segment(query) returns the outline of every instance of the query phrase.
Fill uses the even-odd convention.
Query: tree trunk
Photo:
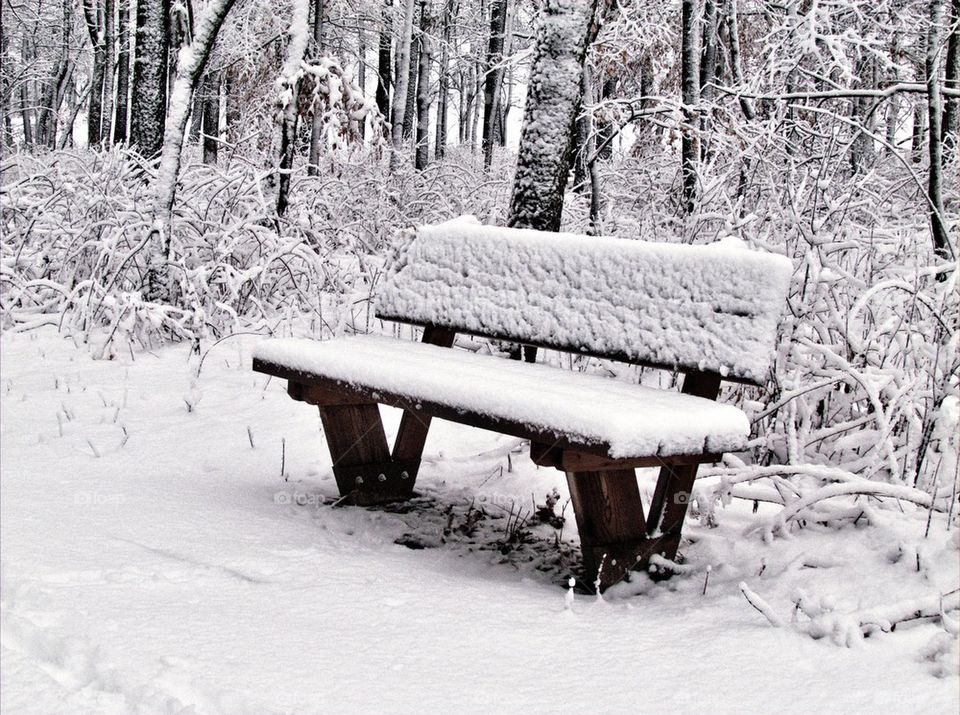
[[[408,92],[411,44],[414,10],[414,0],[405,0],[404,19],[399,48],[395,90],[392,109],[392,141],[395,148],[399,148],[402,142],[402,133],[407,103],[406,100]]]
[[[442,42],[439,72],[438,103],[435,151],[435,158],[439,160],[444,157],[448,130],[448,106],[450,87],[449,60],[449,51],[452,40],[452,30],[458,10],[458,0],[446,0],[444,7],[442,25]]]
[[[416,120],[416,106],[422,38],[421,32],[418,30],[417,34],[411,38],[410,61],[408,71],[408,81],[405,102],[405,107],[402,136],[405,141],[411,139],[414,135]]]
[[[162,246],[155,246],[145,280],[145,295],[147,300],[169,302],[173,300],[168,268],[171,252],[172,216],[185,132],[190,113],[192,96],[201,77],[220,29],[235,0],[210,0],[196,25],[193,39],[190,45],[189,61],[179,66],[171,94],[169,112],[165,122],[158,174],[153,186],[153,206],[154,220],[150,238],[156,243],[162,234],[164,238]],[[138,18],[138,38],[141,31]],[[158,73],[163,87],[162,73]],[[146,0],[138,0],[142,5]]]
[[[310,38],[309,25],[310,0],[294,0],[290,26],[288,30],[289,40],[286,57],[281,72],[280,83],[283,102],[280,119],[279,164],[277,183],[276,211],[278,216],[283,216],[288,205],[291,174],[293,168],[298,116],[297,110],[300,66],[306,54]]]
[[[307,172],[308,176],[318,176],[320,158],[323,141],[323,113],[315,108],[312,115],[310,141]],[[320,58],[323,54],[324,48],[324,0],[312,0],[313,13],[312,36],[312,54],[315,60]],[[292,138],[289,143],[289,151],[292,152]],[[292,167],[292,153],[289,160]],[[280,156],[284,156],[283,151]]]
[[[512,67],[500,67],[500,88],[498,92],[497,110],[496,144],[501,147],[505,147],[507,139],[507,122],[512,100]],[[512,54],[513,32],[516,9],[516,3],[511,4],[508,0],[506,24],[504,34],[503,63]]]
[[[37,120],[37,142],[52,149],[56,148],[56,140],[59,110],[66,92],[73,70],[73,63],[70,57],[70,28],[72,24],[72,0],[62,0],[62,30],[59,56],[44,84]]]
[[[104,72],[101,117],[101,141],[111,144],[113,137],[114,87],[115,55],[115,22],[114,18],[115,0],[103,0],[104,4]]]
[[[896,136],[899,120],[900,99],[895,93],[889,99],[887,103],[885,121],[885,137],[886,143],[885,154],[890,155],[896,151]],[[895,28],[892,33],[889,53],[891,69],[889,75],[890,84],[896,84],[899,80],[898,65],[903,56],[900,44],[900,33]],[[892,26],[895,19],[895,10],[891,8],[889,16],[889,20]]]
[[[588,185],[588,174],[589,142],[592,131],[591,114],[580,111],[576,120],[575,125],[571,151],[573,155],[573,191],[580,193],[586,193],[590,187]],[[583,105],[591,101],[590,92],[590,73],[589,66],[585,63],[581,77],[581,111]]]
[[[392,0],[386,0],[383,7],[382,16],[382,24],[379,36],[378,59],[378,83],[376,93],[376,104],[382,116],[386,119],[390,117],[390,101],[391,69],[392,9]]]
[[[32,147],[34,144],[34,120],[33,99],[30,93],[30,83],[24,78],[20,84],[20,106],[25,147]],[[31,62],[29,44],[28,40],[25,37],[21,42],[21,58],[24,67],[29,67]]]
[[[358,22],[358,57],[359,61],[357,70],[358,76],[358,84],[361,97],[366,97],[366,66],[367,44],[367,28],[366,30],[367,18],[361,15]],[[365,118],[359,121],[359,132],[361,143],[366,139],[367,122]]]
[[[167,86],[166,78],[169,50],[169,39],[167,17],[169,9],[169,0],[138,0],[136,16],[136,36],[133,69],[133,81],[130,123],[130,134],[131,144],[143,156],[149,159],[159,156],[163,148],[165,131]]]
[[[478,125],[481,117],[480,104],[480,98],[483,90],[484,76],[482,60],[478,57],[474,60],[472,76],[473,80],[472,91],[473,100],[471,106],[471,111],[468,130],[470,135],[470,142],[471,154],[475,154],[478,147]]]
[[[857,98],[851,104],[851,116],[858,127],[850,150],[851,167],[854,173],[862,172],[870,166],[873,155],[873,145],[874,141],[872,137],[875,121],[874,100],[867,98]],[[874,64],[870,58],[862,58],[856,65],[857,84],[862,88],[870,88],[876,86],[873,76]]]
[[[704,105],[704,109],[701,115],[700,129],[704,140],[701,147],[701,157],[708,157],[710,152],[709,139],[712,127],[712,111],[711,106],[714,96],[714,89],[713,84],[715,80],[717,61],[717,44],[718,40],[717,21],[718,16],[716,0],[704,0],[702,49],[700,58],[701,62],[699,70],[699,85],[700,97]]]
[[[429,121],[430,99],[430,80],[429,76],[432,51],[430,32],[432,32],[432,11],[430,0],[420,0],[421,8],[419,68],[417,100],[417,114],[415,167],[418,171],[425,169],[429,161]]]
[[[9,62],[7,51],[7,34],[4,30],[5,24],[0,21],[0,96],[2,119],[2,145],[5,149],[14,146],[12,122],[11,114],[13,110],[11,94],[12,90],[8,66]]]
[[[734,84],[738,89],[742,89],[743,79],[739,34],[737,0],[727,0],[727,20],[729,27],[729,45],[731,72]],[[756,115],[755,110],[750,100],[744,97],[740,97],[739,102],[743,115],[749,121],[753,121]]]
[[[692,214],[696,207],[698,188],[699,143],[698,136],[699,71],[698,67],[699,47],[698,25],[696,16],[697,4],[696,0],[682,0],[681,74],[683,117],[681,160],[683,210],[688,214]]]
[[[499,112],[499,96],[503,72],[502,64],[508,0],[492,0],[491,9],[490,31],[485,66],[483,130],[482,139],[482,146],[484,158],[484,167],[489,168],[492,162],[496,119]]]
[[[943,18],[943,0],[929,0],[929,26],[925,62],[928,108],[928,150],[929,154],[928,193],[931,205],[930,210],[931,231],[935,252],[941,260],[950,260],[953,256],[953,251],[948,238],[941,187],[942,167],[942,137],[941,133],[942,111],[942,101],[938,62],[939,36],[939,28]]]
[[[588,47],[596,37],[598,10],[610,0],[546,0],[540,15],[527,97],[508,220],[509,226],[558,232],[561,222],[565,188],[571,166],[571,140],[575,122],[580,109],[580,89],[582,70]]]
[[[106,22],[103,4],[98,0],[83,0],[84,16],[90,39],[93,52],[93,61],[91,77],[91,86],[88,101],[87,128],[88,145],[93,148],[100,145],[102,138],[102,121],[106,66]]]
[[[944,89],[960,90],[960,0],[952,0],[951,7],[950,25],[952,29],[947,44],[946,63]],[[944,152],[949,156],[955,154],[960,137],[960,97],[945,95],[942,128],[942,137]]]
[[[118,0],[118,39],[116,96],[114,120],[114,142],[120,144],[126,142],[128,137],[127,131],[128,111],[129,77],[130,48],[129,29],[129,0]]]
[[[209,73],[204,76],[201,86],[201,126],[203,163],[216,165],[218,161],[219,136],[220,96],[220,75]]]

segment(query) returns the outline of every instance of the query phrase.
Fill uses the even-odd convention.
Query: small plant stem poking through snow
[[[601,578],[607,555],[608,554],[604,554],[597,569],[597,575],[594,584],[595,593],[598,601],[602,601],[601,586],[602,581]]]
[[[101,456],[100,452],[90,439],[86,440],[95,458],[100,458]]]
[[[707,591],[709,578],[712,569],[712,565],[707,565],[705,573],[704,581],[703,586],[702,593],[705,597]]]
[[[255,449],[255,446],[252,433],[252,430],[250,426],[247,426],[247,434],[249,442],[251,449]]]
[[[280,473],[286,482],[285,467],[285,436],[281,441],[281,468]]]
[[[778,628],[784,625],[783,620],[776,614],[768,603],[748,587],[744,581],[739,584],[740,590],[750,605],[764,616],[771,625]]]
[[[575,578],[571,576],[568,580],[568,588],[567,592],[565,596],[565,606],[566,610],[571,610],[575,599],[575,594],[574,589],[576,582]]]

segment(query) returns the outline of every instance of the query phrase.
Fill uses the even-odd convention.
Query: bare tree
[[[689,214],[694,212],[697,199],[698,185],[699,139],[698,107],[700,99],[699,74],[698,62],[700,52],[696,0],[682,0],[681,35],[681,85],[683,112],[683,124],[681,144],[682,201],[684,211]]]
[[[320,112],[314,112],[312,117],[309,153],[307,172],[309,176],[317,176],[323,138],[323,127],[322,116]],[[324,18],[325,4],[324,0],[312,0],[313,13],[311,53],[315,60],[321,57],[324,51]],[[289,151],[292,152],[292,146],[291,142]],[[291,153],[290,161],[292,166],[292,153]]]
[[[288,204],[290,180],[293,166],[298,119],[298,102],[300,75],[300,68],[305,56],[309,41],[308,24],[310,5],[309,0],[293,0],[293,11],[288,32],[289,41],[286,56],[280,77],[281,92],[280,97],[281,110],[280,117],[279,164],[277,182],[276,212],[279,217],[284,214]]]
[[[431,101],[430,84],[430,67],[432,55],[432,44],[430,35],[433,23],[430,0],[420,0],[421,10],[419,66],[417,101],[417,116],[415,162],[415,169],[420,170],[426,168],[429,160],[429,114]]]
[[[508,220],[510,226],[555,231],[560,228],[566,183],[571,166],[571,140],[575,121],[580,109],[582,69],[588,47],[596,37],[598,12],[608,0],[546,0],[540,16],[535,47]]]
[[[158,174],[153,186],[154,220],[150,237],[155,244],[145,284],[147,299],[172,302],[172,292],[167,267],[170,258],[172,217],[186,127],[189,119],[193,96],[221,27],[235,0],[209,0],[196,26],[192,40],[182,51],[177,73],[171,93],[169,111],[166,117]]]
[[[936,254],[944,259],[951,259],[953,254],[946,228],[942,192],[942,137],[941,133],[942,113],[942,99],[939,72],[939,38],[940,26],[943,20],[943,0],[929,0],[929,25],[925,61],[926,83],[927,87],[929,167],[928,172],[928,192],[930,203],[930,218],[932,238]]]
[[[100,145],[103,135],[103,106],[107,56],[106,17],[104,4],[98,0],[83,0],[83,14],[93,50],[93,63],[91,75],[87,123],[88,145],[93,146]],[[109,122],[108,120],[107,132],[109,140]]]
[[[130,126],[131,145],[145,157],[152,159],[159,156],[164,144],[167,96],[167,70],[170,43],[167,19],[170,6],[169,0],[137,0],[136,29]]]
[[[454,27],[459,7],[458,0],[446,0],[444,4],[441,35],[441,53],[439,71],[438,102],[435,153],[437,159],[443,158],[447,142],[448,120],[448,105],[450,89],[450,80],[449,59]]]
[[[503,74],[502,64],[508,0],[492,0],[491,11],[490,29],[485,67],[484,96],[484,110],[482,144],[485,168],[489,168],[492,161],[496,118],[499,112],[499,97]]]
[[[385,0],[382,11],[382,23],[379,36],[378,51],[378,81],[376,93],[376,101],[378,109],[383,117],[390,117],[390,97],[391,73],[392,9],[393,5],[392,0]]]
[[[118,30],[117,35],[118,41],[117,64],[116,98],[114,120],[114,142],[123,143],[127,141],[128,107],[130,57],[129,10],[130,0],[117,0],[118,10]]]
[[[394,147],[399,148],[402,142],[403,125],[406,109],[409,80],[410,57],[414,12],[414,0],[405,0],[404,17],[398,52],[398,58],[395,90],[393,98],[392,115],[392,140]]]
[[[947,43],[946,63],[944,85],[945,90],[960,90],[960,0],[952,0],[951,6],[950,25],[951,30]],[[952,154],[956,153],[960,128],[960,96],[945,94],[942,129],[943,144],[945,153]]]

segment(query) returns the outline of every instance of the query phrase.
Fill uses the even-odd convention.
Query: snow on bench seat
[[[273,339],[259,344],[254,351],[255,360],[308,376],[314,374],[356,386],[435,403],[464,412],[520,423],[532,428],[566,435],[571,442],[603,446],[612,458],[683,455],[737,451],[744,448],[750,426],[744,413],[735,407],[676,392],[649,388],[597,375],[580,373],[540,364],[534,364],[369,334],[322,341],[299,339]]]
[[[469,216],[416,230],[413,240],[405,242],[391,263],[389,275],[378,291],[376,313],[384,319],[453,328],[461,331],[656,366],[715,373],[729,379],[761,384],[767,379],[777,328],[792,273],[792,263],[785,257],[748,249],[735,239],[697,246],[481,226]]]

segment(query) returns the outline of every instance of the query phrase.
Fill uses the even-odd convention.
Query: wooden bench
[[[724,452],[743,450],[749,435],[749,423],[741,409],[716,402],[722,380],[760,385],[767,380],[778,323],[793,268],[786,258],[720,242],[709,246],[686,246],[482,226],[467,218],[418,229],[388,261],[388,273],[377,294],[376,311],[379,318],[422,326],[422,343],[366,334],[323,341],[268,339],[255,350],[253,369],[288,380],[290,397],[319,407],[340,493],[359,505],[374,505],[411,497],[431,419],[435,417],[529,439],[532,461],[566,472],[589,581],[599,574],[603,587],[622,579],[631,568],[645,568],[652,553],[674,559],[698,464],[718,461]],[[452,349],[457,332],[529,346],[527,360],[541,347],[683,372],[682,390],[663,390],[547,365]],[[638,467],[660,467],[655,492],[645,516],[634,470]],[[394,447],[388,446],[377,403],[404,409]]]

